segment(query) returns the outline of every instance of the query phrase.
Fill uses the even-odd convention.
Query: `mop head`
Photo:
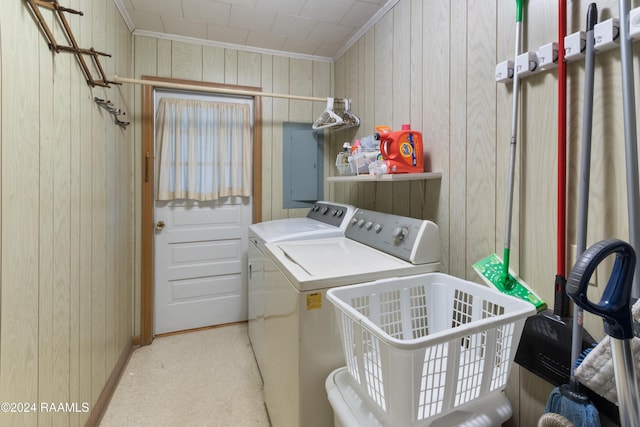
[[[615,377],[609,336],[607,335],[598,345],[585,356],[583,361],[575,370],[575,376],[578,381],[596,393],[613,403],[618,404]],[[640,354],[640,338],[634,337],[631,341],[632,354],[636,355]],[[640,300],[632,306],[632,315],[635,323],[640,320]],[[636,372],[640,372],[640,357],[634,357]]]
[[[599,414],[596,407],[592,404],[586,396],[580,393],[573,391],[569,385],[562,385],[562,386],[554,388],[549,397],[545,409],[545,413],[551,413],[560,414],[572,423],[571,425],[583,427],[601,427]]]
[[[544,310],[546,305],[537,294],[531,290],[521,278],[520,278],[510,269],[506,280],[503,278],[504,264],[497,254],[495,253],[477,262],[472,266],[488,286],[492,287],[505,294],[517,297],[534,305],[538,311]]]

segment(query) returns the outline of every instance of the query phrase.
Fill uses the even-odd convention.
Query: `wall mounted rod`
[[[271,93],[256,91],[222,88],[215,88],[203,86],[184,84],[146,80],[126,78],[115,75],[113,81],[116,83],[125,83],[145,85],[170,89],[218,93],[240,95],[290,99],[295,100],[322,102],[327,102],[328,98],[323,98],[285,94]]]

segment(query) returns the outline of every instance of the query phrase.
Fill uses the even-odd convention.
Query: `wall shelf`
[[[440,179],[442,176],[442,172],[425,172],[423,173],[413,173],[393,174],[373,175],[365,174],[349,176],[348,175],[342,176],[332,176],[327,178],[327,182],[388,182],[411,181],[436,179]]]

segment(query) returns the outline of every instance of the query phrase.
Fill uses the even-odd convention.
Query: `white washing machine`
[[[333,287],[365,282],[382,278],[397,277],[436,271],[440,270],[440,238],[437,225],[429,221],[357,209],[347,228],[344,236],[301,241],[269,243],[265,245],[270,256],[265,263],[265,366],[262,372],[264,382],[265,402],[274,427],[325,427],[333,425],[333,415],[325,389],[325,380],[334,369],[345,365],[333,306],[326,299],[326,291]]]
[[[350,205],[324,201],[319,201],[312,206],[305,217],[281,219],[257,223],[250,226],[249,231],[248,265],[248,333],[260,372],[264,369],[264,312],[265,250],[264,245],[268,242],[277,242],[293,240],[302,240],[343,235],[348,224],[355,211],[355,207]]]

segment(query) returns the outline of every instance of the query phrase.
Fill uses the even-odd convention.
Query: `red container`
[[[379,127],[380,145],[380,149],[383,159],[387,161],[388,173],[419,173],[424,171],[424,158],[422,136],[421,132],[410,129],[410,125],[404,124],[401,131],[389,131],[388,128]]]

